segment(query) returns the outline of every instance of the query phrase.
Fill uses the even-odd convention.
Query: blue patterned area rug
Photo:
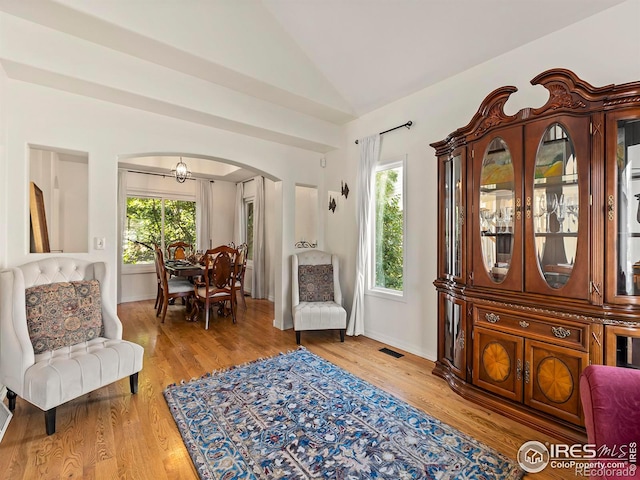
[[[168,386],[164,392],[165,397],[201,479],[396,479],[519,479],[523,473],[515,464],[499,453],[302,348],[295,351],[209,374],[198,380]]]

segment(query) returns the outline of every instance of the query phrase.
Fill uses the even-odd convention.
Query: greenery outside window
[[[137,196],[129,196],[127,200],[127,217],[123,253],[123,264],[131,265],[154,264],[154,244],[159,245],[164,252],[168,244],[180,240],[195,245],[196,235],[196,203],[193,201],[164,198]]]
[[[245,200],[245,218],[246,236],[246,240],[248,248],[247,252],[247,260],[252,262],[253,258],[253,250],[254,228],[254,199]]]
[[[372,213],[372,238],[370,266],[370,291],[385,293],[396,295],[402,295],[404,290],[403,280],[404,276],[404,248],[405,228],[404,161],[396,161],[391,163],[386,163],[378,166],[375,171]]]

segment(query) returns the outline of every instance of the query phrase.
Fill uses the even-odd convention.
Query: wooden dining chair
[[[177,241],[172,243],[167,246],[167,255],[168,259],[173,260],[186,260],[187,256],[193,249],[193,245],[182,241]]]
[[[229,300],[233,323],[236,323],[236,311],[237,307],[236,290],[236,279],[239,266],[238,257],[238,250],[225,245],[206,251],[204,255],[205,265],[205,271],[201,281],[195,282],[195,301],[194,318],[198,317],[201,304],[205,311],[205,329],[208,329],[211,306],[220,305],[220,312],[224,312],[224,304]]]
[[[194,296],[194,289],[193,284],[184,278],[176,277],[169,278],[164,264],[164,260],[162,250],[156,246],[154,257],[157,269],[159,273],[161,289],[160,296],[160,300],[158,303],[156,317],[162,313],[162,317],[161,322],[164,323],[167,309],[170,300],[178,298],[182,298],[185,305],[189,299]]]
[[[157,286],[157,293],[155,302],[154,306],[154,310],[157,309],[162,298],[162,283],[161,278],[162,272],[160,268],[156,259],[156,255],[155,250],[159,248],[158,245],[154,245],[154,261],[156,274]]]
[[[238,249],[238,261],[239,265],[236,280],[235,287],[236,285],[236,291],[240,293],[244,309],[247,310],[245,295],[244,282],[247,262],[248,252],[248,246],[246,242],[239,245]]]

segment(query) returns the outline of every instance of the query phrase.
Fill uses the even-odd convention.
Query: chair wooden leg
[[[236,317],[237,303],[237,299],[235,295],[234,294],[230,301],[231,307],[232,320],[235,325],[236,322]]]
[[[7,395],[9,406],[9,410],[13,412],[15,410],[17,394],[11,390],[7,389]]]
[[[168,297],[165,297],[163,300],[163,305],[162,312],[161,323],[164,323],[169,301]]]
[[[300,345],[301,339],[301,332],[299,331],[297,331],[295,332],[296,336],[296,342],[299,346]]]
[[[207,300],[205,304],[205,330],[208,330],[209,322],[210,310],[211,306],[208,300]]]
[[[193,302],[193,306],[191,314],[189,318],[190,321],[197,321],[198,319],[200,307],[200,303],[197,298],[194,297]]]
[[[160,284],[159,285],[158,283],[156,300],[154,305],[154,309],[157,309],[160,302],[162,291]]]
[[[345,333],[346,329],[340,329],[340,341],[343,342],[344,342],[345,338]]]
[[[45,421],[46,431],[47,435],[51,435],[55,433],[56,425],[56,406],[44,412],[45,416]]]
[[[132,394],[137,394],[138,390],[138,372],[132,374],[129,379],[130,381],[130,389]]]
[[[164,296],[162,292],[161,291],[160,295],[156,309],[157,309],[156,313],[156,317],[160,316],[163,307],[164,301]]]
[[[245,296],[245,294],[244,285],[242,281],[241,285],[240,290],[244,310],[248,309],[247,308]]]

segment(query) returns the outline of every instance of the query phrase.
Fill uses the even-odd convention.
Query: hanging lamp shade
[[[184,183],[186,179],[191,177],[191,171],[189,171],[186,163],[180,157],[180,161],[176,164],[175,168],[171,171],[175,178],[178,183]]]

